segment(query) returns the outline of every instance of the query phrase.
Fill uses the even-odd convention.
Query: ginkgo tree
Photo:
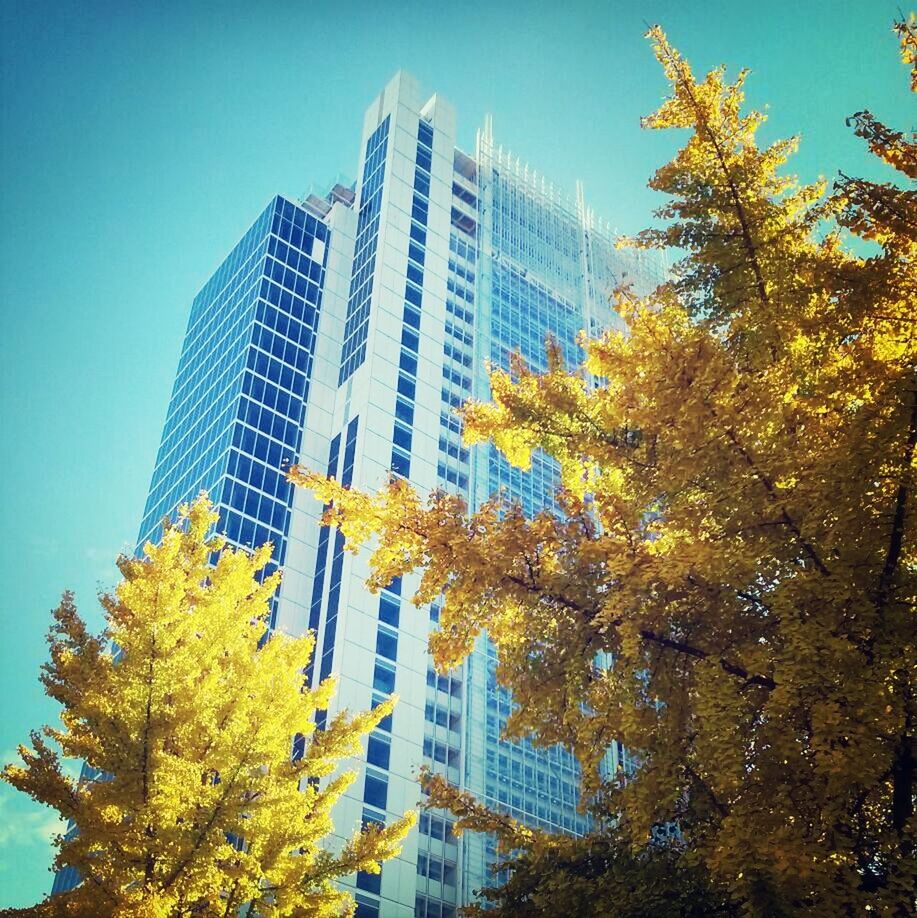
[[[75,867],[80,884],[19,913],[37,915],[149,916],[234,915],[248,902],[254,915],[339,916],[353,913],[354,900],[334,882],[358,870],[379,872],[381,862],[396,855],[416,816],[412,813],[385,826],[366,826],[342,846],[329,845],[332,807],[356,775],[339,769],[343,758],[361,755],[361,738],[392,710],[393,698],[367,713],[338,713],[323,730],[316,730],[315,712],[327,708],[336,684],[329,678],[312,690],[303,683],[314,639],[274,633],[264,641],[270,599],[278,585],[278,574],[258,579],[270,556],[270,544],[251,553],[230,549],[221,536],[207,536],[217,517],[205,497],[181,509],[179,523],[167,527],[160,545],[147,544],[144,558],[118,560],[124,578],[113,594],[102,597],[107,626],[100,636],[89,633],[68,594],[56,610],[49,638],[51,657],[41,676],[48,694],[62,705],[62,726],[32,733],[31,748],[20,746],[23,765],[6,765],[2,778],[71,821],[72,830],[58,840],[54,868]],[[61,756],[84,761],[98,778],[74,781],[63,768]]]
[[[547,372],[536,375],[520,360],[491,372],[491,401],[464,407],[466,441],[490,441],[523,470],[539,449],[559,467],[561,513],[544,511],[531,518],[499,495],[470,513],[460,497],[440,492],[424,497],[398,478],[376,495],[362,494],[300,469],[292,477],[329,505],[325,521],[341,527],[352,550],[371,542],[371,589],[416,568],[423,571],[416,603],[444,597],[431,648],[442,670],[459,664],[485,629],[499,651],[498,677],[518,702],[506,733],[569,747],[583,766],[584,791],[611,831],[573,843],[530,831],[482,808],[440,779],[430,780],[431,803],[452,807],[460,828],[497,832],[512,871],[514,851],[521,873],[490,896],[506,915],[558,913],[577,895],[590,915],[619,915],[614,857],[645,855],[654,826],[675,824],[674,867],[702,869],[701,880],[726,895],[730,908],[749,915],[911,914],[915,884],[914,772],[917,561],[913,526],[917,422],[917,193],[901,182],[879,183],[842,176],[834,186],[800,184],[783,170],[797,140],[757,145],[763,114],[742,110],[745,73],[729,83],[722,67],[699,80],[658,27],[648,33],[671,92],[645,128],[688,130],[687,144],[649,182],[669,198],[657,214],[665,224],[631,240],[641,247],[674,247],[681,253],[669,280],[642,301],[622,288],[615,301],[627,329],[585,343],[585,370],[564,367],[553,346]],[[854,128],[898,175],[917,178],[915,143],[864,111],[852,118]],[[600,774],[602,753],[613,740],[622,742],[641,764],[633,776]],[[914,20],[899,24],[904,61],[914,67]],[[609,867],[597,872],[592,852],[599,848]],[[550,865],[567,864],[561,883]]]

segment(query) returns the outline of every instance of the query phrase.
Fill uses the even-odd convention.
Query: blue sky
[[[490,112],[497,139],[564,188],[581,178],[595,211],[630,233],[646,226],[661,197],[645,188],[647,177],[674,151],[678,136],[640,131],[638,118],[658,105],[666,86],[642,35],[648,23],[659,21],[699,73],[720,63],[753,69],[746,89],[752,105],[770,104],[766,138],[802,133],[802,149],[793,165],[805,180],[844,171],[885,178],[844,124],[845,116],[865,107],[903,129],[914,123],[914,110],[890,28],[899,0],[776,0],[754,4],[724,0],[532,3],[326,2],[59,2],[0,2],[0,302],[2,306],[0,417],[3,664],[0,668],[0,760],[8,761],[29,730],[57,717],[37,682],[50,610],[66,587],[74,589],[85,615],[98,626],[96,592],[115,583],[114,558],[136,535],[192,297],[273,194],[325,188],[340,172],[354,179],[363,111],[396,69],[405,68],[457,106],[460,144],[473,151],[475,129]],[[0,789],[0,906],[31,904],[49,889],[51,815],[3,785]]]

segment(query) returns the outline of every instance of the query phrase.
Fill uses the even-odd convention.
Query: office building
[[[495,650],[484,639],[459,672],[435,674],[425,647],[439,607],[415,609],[409,601],[417,581],[407,577],[375,596],[365,591],[366,557],[344,553],[341,533],[319,526],[321,508],[309,493],[291,490],[282,471],[292,461],[318,469],[360,489],[378,489],[391,473],[409,478],[420,490],[441,488],[466,494],[473,506],[502,486],[531,512],[552,503],[557,477],[553,462],[537,456],[530,473],[511,468],[491,447],[464,448],[456,408],[471,395],[487,398],[486,363],[504,364],[514,349],[541,368],[546,335],[553,334],[571,365],[579,362],[578,333],[599,331],[617,321],[606,297],[625,278],[644,290],[660,279],[658,265],[650,257],[615,251],[611,231],[586,208],[581,189],[570,199],[494,144],[490,122],[479,132],[473,153],[457,148],[455,110],[438,96],[425,99],[413,77],[399,72],[370,106],[363,121],[357,183],[303,199],[274,198],[195,299],[141,529],[140,542],[159,538],[161,518],[205,488],[219,507],[221,529],[236,545],[251,546],[270,539],[285,578],[272,610],[272,626],[296,634],[313,628],[318,640],[310,679],[340,678],[334,708],[364,709],[393,691],[401,696],[396,711],[371,735],[359,779],[337,809],[336,824],[343,837],[363,820],[385,820],[418,804],[417,769],[425,763],[489,802],[534,825],[565,832],[585,832],[587,820],[578,810],[576,762],[561,749],[537,750],[528,742],[506,743],[498,738],[513,701],[495,682]],[[360,874],[352,879],[360,915],[449,917],[486,882],[494,853],[485,836],[452,836],[448,814],[424,813],[399,858],[385,864],[381,876]],[[608,752],[609,768],[616,768],[624,752]]]

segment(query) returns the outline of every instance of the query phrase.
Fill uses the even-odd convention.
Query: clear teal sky
[[[674,137],[639,131],[638,118],[655,108],[666,86],[642,36],[647,24],[659,20],[699,72],[719,63],[753,69],[748,95],[755,105],[771,104],[768,137],[802,132],[803,147],[795,165],[805,179],[842,170],[880,175],[844,124],[845,116],[866,106],[903,128],[917,121],[889,27],[900,0],[676,0],[438,3],[330,0],[290,2],[55,2],[1,2],[0,231],[2,520],[0,758],[5,762],[31,729],[57,716],[37,681],[49,611],[64,588],[74,588],[84,611],[96,625],[95,593],[115,582],[113,559],[136,535],[192,297],[273,194],[326,186],[340,171],[354,178],[363,110],[397,68],[409,70],[457,106],[461,145],[473,151],[474,129],[490,111],[497,139],[563,187],[581,178],[595,210],[629,232],[646,226],[659,197],[645,188],[646,177],[673,151]],[[49,814],[5,787],[0,788],[0,906],[35,902],[50,886]]]

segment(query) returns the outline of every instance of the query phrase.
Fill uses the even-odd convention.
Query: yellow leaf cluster
[[[688,142],[650,181],[669,201],[658,213],[669,225],[638,235],[635,245],[681,249],[672,278],[645,300],[619,302],[626,330],[587,343],[585,371],[604,381],[597,389],[553,359],[540,375],[521,364],[491,374],[492,403],[469,403],[464,412],[467,442],[490,441],[521,469],[538,448],[560,463],[560,513],[545,511],[531,519],[497,496],[472,513],[454,496],[436,493],[424,500],[401,480],[370,497],[297,470],[292,477],[330,505],[326,521],[341,527],[354,549],[373,538],[371,587],[417,568],[424,572],[418,603],[444,594],[439,630],[430,640],[439,668],[461,662],[484,629],[500,650],[498,677],[519,703],[507,732],[573,749],[584,767],[584,788],[636,847],[645,846],[654,825],[678,824],[690,862],[703,867],[743,915],[905,913],[914,889],[917,553],[914,546],[915,448],[917,444],[917,270],[917,200],[910,188],[842,178],[828,195],[825,183],[804,187],[780,172],[797,141],[758,148],[755,136],[764,116],[742,112],[744,74],[730,84],[721,68],[699,81],[658,27],[648,33],[672,92],[645,126],[689,130]],[[876,154],[908,176],[914,162],[914,144],[860,112],[856,128]],[[507,849],[546,846],[437,785],[438,802],[468,816],[467,828],[504,833]],[[640,764],[633,775],[601,775],[601,756],[611,741],[620,740]],[[838,225],[875,243],[878,253],[864,258],[845,247]]]
[[[89,635],[68,594],[55,612],[50,638],[51,660],[41,676],[49,695],[62,704],[62,726],[33,734],[31,748],[19,747],[24,765],[6,765],[2,779],[62,813],[74,830],[58,840],[55,868],[74,867],[82,879],[77,887],[28,911],[37,915],[233,915],[247,902],[262,915],[338,916],[350,912],[354,902],[333,881],[357,870],[378,870],[378,863],[395,855],[414,820],[414,813],[384,828],[359,831],[338,853],[326,849],[332,807],[356,774],[338,771],[342,758],[361,755],[361,740],[390,710],[392,701],[364,714],[339,713],[324,731],[316,731],[315,710],[326,708],[335,687],[331,679],[311,691],[303,682],[314,644],[312,635],[295,639],[279,633],[266,634],[269,600],[278,585],[278,576],[258,577],[270,557],[269,544],[250,554],[227,548],[221,538],[207,535],[217,518],[205,497],[182,509],[180,523],[167,528],[160,545],[146,544],[143,559],[119,559],[124,578],[113,594],[102,598],[108,625],[102,636]],[[62,770],[60,757],[47,741],[52,739],[65,757],[84,761],[94,779],[74,781]],[[294,735],[301,737],[302,756],[292,759]]]

